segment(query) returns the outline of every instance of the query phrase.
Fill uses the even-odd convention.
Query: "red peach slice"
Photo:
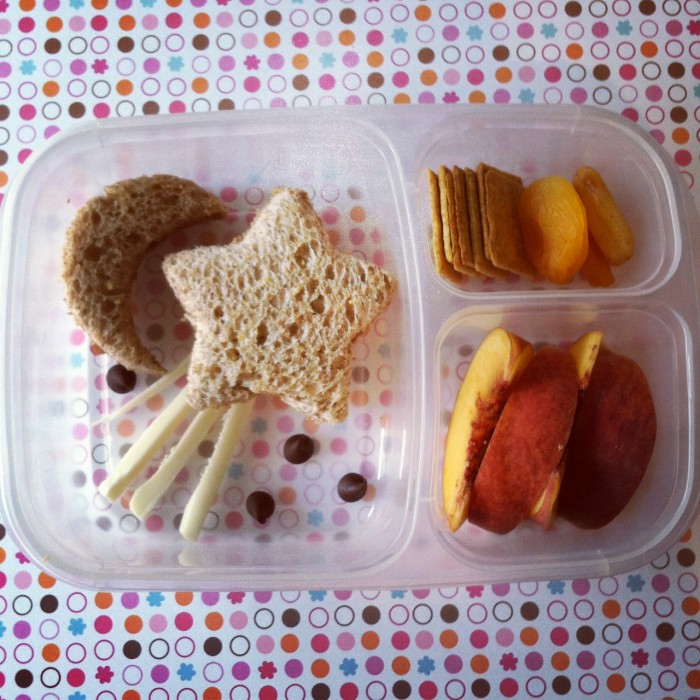
[[[468,515],[469,522],[493,532],[506,534],[529,516],[545,489],[553,471],[561,461],[575,415],[579,389],[579,379],[574,358],[568,351],[548,346],[538,351],[515,382],[485,453],[473,484]]]
[[[463,381],[454,406],[447,436],[443,464],[442,485],[443,505],[450,529],[455,532],[463,523],[467,517],[472,486],[484,453],[508,396],[512,384],[533,356],[533,346],[520,337],[501,328],[496,328],[487,335],[475,353]]]
[[[635,361],[602,347],[599,351],[588,386],[580,402],[570,437],[566,469],[558,500],[558,513],[581,528],[598,528],[607,525],[624,509],[637,489],[648,467],[654,448],[657,426],[655,409],[651,391],[643,371]]]

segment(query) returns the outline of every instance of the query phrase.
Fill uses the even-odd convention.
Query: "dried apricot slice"
[[[573,185],[582,200],[586,211],[590,235],[593,237],[609,263],[614,266],[624,263],[632,256],[634,248],[634,236],[616,202],[598,171],[589,166],[582,166],[576,173],[573,179]]]
[[[581,273],[588,283],[594,287],[610,287],[614,282],[614,276],[609,264],[593,238],[589,236],[589,253],[581,268]]]
[[[588,254],[588,232],[586,214],[582,201],[571,183],[564,177],[554,175],[541,178],[528,185],[522,193],[519,204],[519,215],[526,252],[533,267],[545,278],[557,284],[564,284],[570,281],[580,268]]]

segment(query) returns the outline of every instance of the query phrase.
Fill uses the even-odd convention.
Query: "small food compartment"
[[[613,120],[603,112],[591,112],[581,119],[557,110],[541,110],[534,121],[504,111],[481,117],[477,111],[444,118],[432,127],[418,149],[418,165],[413,174],[418,189],[425,255],[435,276],[443,285],[460,294],[482,294],[535,292],[546,295],[576,295],[584,291],[599,295],[637,294],[648,293],[661,286],[673,274],[681,254],[681,228],[673,203],[675,196],[673,182],[654,144],[620,119]],[[439,184],[440,197],[447,197],[453,237],[456,231],[470,230],[469,220],[472,215],[483,218],[488,211],[494,238],[504,237],[504,245],[509,249],[513,246],[508,238],[523,219],[517,212],[521,189],[542,178],[558,175],[572,183],[581,166],[590,166],[598,171],[634,236],[634,251],[630,260],[612,267],[614,282],[609,286],[590,285],[579,269],[570,281],[558,285],[536,274],[534,278],[512,272],[504,277],[467,274],[455,278],[449,264],[439,260],[432,241],[435,215],[438,220],[437,226],[449,231],[431,201],[428,171],[438,174],[441,165],[450,171],[455,167],[473,170],[473,182],[480,163],[493,168],[491,185],[479,186],[479,196],[488,190],[491,196],[483,196],[478,212],[469,193],[469,176],[465,192],[459,195],[458,181],[466,179],[454,174],[455,201],[451,202],[453,185]],[[465,197],[467,204],[464,229],[456,212],[460,209],[459,200]],[[526,261],[510,261],[516,271],[529,264],[524,247],[519,253]],[[473,243],[475,225],[471,222],[472,255],[478,255]],[[521,186],[508,185],[511,177],[521,178]],[[563,202],[553,202],[552,207],[562,207]],[[452,171],[444,177],[452,179]]]
[[[647,560],[681,533],[693,487],[694,421],[689,328],[668,306],[650,300],[600,304],[530,303],[470,307],[452,316],[443,327],[436,341],[435,381],[438,389],[435,401],[438,415],[433,460],[432,496],[435,507],[430,517],[443,546],[454,556],[475,569],[489,572],[495,579],[505,571],[538,571],[540,576],[583,573],[593,575],[616,569],[622,561],[627,568]],[[598,529],[580,529],[557,515],[549,531],[527,518],[507,534],[495,534],[466,522],[453,534],[447,524],[441,496],[445,436],[458,391],[476,349],[491,330],[499,326],[533,344],[535,350],[549,344],[566,348],[588,331],[603,331],[602,344],[616,353],[632,359],[644,370],[656,409],[657,433],[651,460],[638,489],[625,509],[607,525]]]
[[[6,315],[4,326],[5,380],[4,507],[21,547],[59,577],[85,586],[151,587],[239,585],[256,587],[319,586],[378,568],[404,550],[415,514],[418,434],[414,377],[420,376],[415,345],[403,340],[415,324],[416,305],[406,261],[412,259],[398,165],[389,143],[372,125],[351,119],[328,120],[318,112],[293,121],[275,112],[267,114],[206,115],[99,123],[52,140],[18,178],[4,206]],[[107,378],[114,363],[77,328],[66,307],[61,276],[61,252],[68,226],[80,206],[114,182],[157,172],[187,177],[223,199],[231,211],[225,221],[199,225],[168,238],[149,251],[142,261],[133,296],[135,320],[143,341],[166,368],[174,368],[190,350],[193,334],[161,271],[162,256],[179,248],[228,242],[245,230],[277,186],[305,189],[336,248],[390,270],[398,279],[398,291],[390,306],[354,344],[349,416],[342,424],[318,426],[271,396],[258,395],[198,542],[187,542],[177,530],[184,509],[214,448],[217,432],[213,428],[143,522],[128,509],[130,495],[182,436],[191,416],[183,420],[120,499],[110,504],[97,489],[147,427],[183,391],[183,380],[169,386],[125,414],[105,423],[104,418],[153,382],[140,374],[133,390],[119,394]],[[312,437],[316,449],[309,460],[295,465],[284,456],[285,440],[297,432]],[[358,501],[339,495],[338,486],[345,474],[360,474],[367,482],[367,493]],[[276,508],[267,520],[250,514],[246,500],[256,491],[271,494]]]

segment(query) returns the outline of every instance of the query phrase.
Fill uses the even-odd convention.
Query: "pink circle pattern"
[[[145,114],[342,104],[433,103],[570,103],[595,105],[618,112],[648,130],[667,150],[697,198],[700,105],[700,4],[695,0],[589,2],[408,2],[212,0],[0,0],[0,203],[11,180],[29,154],[62,129],[84,120]],[[92,698],[260,698],[446,698],[636,697],[700,698],[700,625],[698,621],[698,527],[654,563],[627,575],[600,579],[426,590],[164,593],[79,591],[40,572],[17,550],[0,524],[0,695],[16,698]],[[261,437],[252,449],[261,458],[278,448]],[[340,459],[348,446],[340,440],[329,447]],[[342,524],[349,514],[338,507],[332,517]],[[359,245],[366,233],[358,228],[349,234]],[[156,516],[146,526],[157,531],[163,524]],[[240,195],[233,190],[221,193],[230,202]],[[370,479],[374,467],[369,461],[362,469]],[[77,331],[71,341],[78,346],[85,340]],[[291,429],[280,417],[279,431]],[[76,435],[87,427],[77,421]]]

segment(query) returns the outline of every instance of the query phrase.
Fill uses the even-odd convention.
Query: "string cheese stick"
[[[166,388],[172,384],[185,374],[189,366],[190,356],[188,355],[174,368],[169,372],[161,377],[152,384],[115,411],[103,417],[91,425],[92,427],[113,421],[146,401],[150,398],[160,393]]]
[[[242,403],[234,404],[227,412],[222,429],[211,457],[204,469],[201,479],[185,508],[179,530],[185,539],[194,541],[198,538],[209,509],[214,502],[228,466],[232,454],[236,447],[241,433],[249,418],[253,401],[249,400]]]
[[[184,418],[193,410],[187,401],[187,390],[183,389],[173,401],[154,420],[144,431],[105,480],[99,485],[99,492],[110,501],[116,500],[126,489],[135,476],[145,467],[148,462]]]
[[[141,521],[145,518],[172,482],[216,422],[223,414],[225,409],[209,408],[201,411],[196,415],[179,441],[169,452],[160,465],[157,472],[153,475],[135,491],[130,501],[130,509]]]

